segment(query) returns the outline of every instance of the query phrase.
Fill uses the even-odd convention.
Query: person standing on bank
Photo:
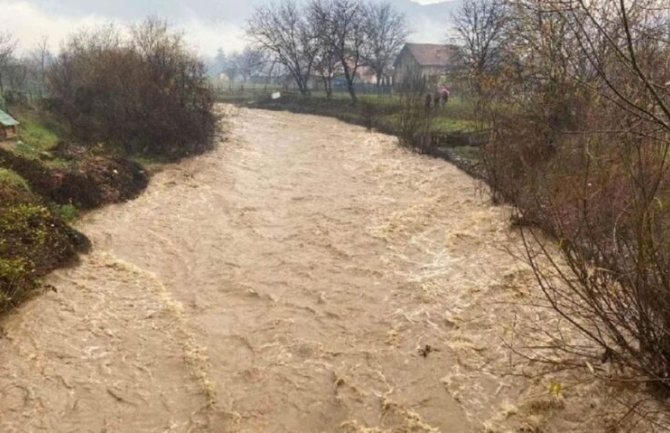
[[[440,89],[440,106],[443,110],[448,102],[448,101],[450,94],[448,87],[444,86]]]

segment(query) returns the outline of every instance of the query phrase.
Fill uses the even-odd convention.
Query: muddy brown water
[[[516,399],[525,389],[495,373],[495,365],[507,363],[502,347],[503,319],[509,306],[488,301],[503,293],[511,299],[531,280],[530,275],[502,246],[519,243],[508,227],[507,210],[490,206],[478,193],[478,183],[446,162],[401,150],[394,138],[326,118],[265,111],[240,110],[228,120],[230,132],[214,152],[168,168],[156,175],[146,193],[133,202],[102,209],[86,216],[79,226],[94,242],[94,250],[76,267],[56,272],[46,281],[55,288],[23,306],[1,322],[0,355],[0,432],[477,432],[482,422],[497,414],[503,399]]]

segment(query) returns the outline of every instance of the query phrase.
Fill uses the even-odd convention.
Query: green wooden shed
[[[4,140],[16,138],[18,135],[18,130],[19,122],[4,111],[0,110],[0,140]]]

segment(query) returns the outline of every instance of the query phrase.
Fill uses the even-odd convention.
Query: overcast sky
[[[0,27],[0,31],[9,31],[18,39],[22,50],[30,49],[44,36],[48,36],[52,50],[56,50],[65,37],[77,29],[113,22],[123,24],[134,22],[150,15],[166,18],[176,27],[183,30],[192,46],[202,55],[213,56],[220,47],[228,52],[241,49],[246,43],[243,25],[256,6],[270,0],[127,0],[105,1],[77,0],[0,0],[0,13],[3,17]],[[451,10],[459,0],[388,0],[407,16],[413,31],[411,39],[417,42],[443,42]]]

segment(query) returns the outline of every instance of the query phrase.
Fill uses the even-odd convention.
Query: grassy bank
[[[137,196],[147,185],[148,179],[141,165],[121,156],[113,155],[103,148],[87,150],[77,146],[66,144],[67,131],[46,111],[27,106],[9,107],[10,113],[21,123],[18,140],[0,142],[0,311],[5,311],[17,305],[39,287],[40,278],[56,268],[76,259],[77,254],[89,247],[86,238],[68,225],[83,211],[111,203],[121,202]]]
[[[57,267],[74,259],[77,253],[87,247],[87,242],[84,237],[68,226],[58,208],[31,192],[27,180],[11,170],[0,168],[0,311],[6,310],[16,305],[36,290],[39,284],[39,278]]]
[[[224,92],[219,95],[219,100],[251,108],[286,111],[303,114],[312,114],[333,117],[348,123],[362,126],[392,135],[399,135],[402,109],[402,101],[397,97],[392,96],[362,95],[357,105],[353,105],[347,95],[335,94],[330,98],[317,93],[307,97],[291,93],[285,93],[278,99],[272,99],[267,92]],[[472,118],[473,108],[469,102],[459,98],[452,98],[443,110],[435,110],[430,129],[431,143],[429,147],[421,149],[422,152],[451,161],[470,174],[477,177],[483,177],[480,148],[487,136],[480,132],[477,124]]]

